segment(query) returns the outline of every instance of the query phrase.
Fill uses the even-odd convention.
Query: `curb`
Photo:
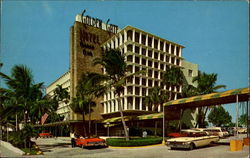
[[[0,140],[1,146],[3,146],[15,153],[18,154],[22,155],[25,153],[20,149],[15,147],[11,144],[7,142]]]
[[[164,144],[153,144],[155,145],[141,146],[127,147],[122,147],[110,146],[107,148],[120,149],[127,149],[140,148],[145,148],[157,146],[164,146]]]

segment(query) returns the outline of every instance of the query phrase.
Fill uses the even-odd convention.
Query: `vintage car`
[[[189,130],[188,132],[188,136],[186,137],[181,137],[168,139],[166,143],[171,149],[178,148],[186,148],[191,150],[195,148],[208,145],[212,143],[218,142],[219,141],[219,137],[217,136],[208,136],[206,132],[193,130]]]
[[[53,136],[50,132],[46,131],[44,131],[40,133],[37,135],[41,138],[46,138],[53,137]]]
[[[76,141],[75,142],[76,146],[84,147],[97,146],[107,146],[105,140],[100,138],[78,138],[74,140]]]
[[[213,135],[218,136],[221,138],[229,136],[229,133],[227,131],[223,130],[219,127],[212,127],[210,128],[204,129],[204,131],[208,132],[209,135]]]

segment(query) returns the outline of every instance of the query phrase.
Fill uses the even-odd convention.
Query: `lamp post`
[[[0,140],[2,140],[2,123],[0,119]],[[0,71],[1,73],[1,69],[3,65],[3,63],[0,63]],[[0,88],[1,86],[1,77],[0,79]]]
[[[162,144],[166,145],[165,144],[165,109],[163,105],[163,137]]]
[[[109,127],[110,123],[109,122],[105,123],[107,124],[107,135],[109,138]]]

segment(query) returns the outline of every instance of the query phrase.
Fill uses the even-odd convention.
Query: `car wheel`
[[[195,146],[192,142],[189,147],[190,150],[192,150],[196,147]]]

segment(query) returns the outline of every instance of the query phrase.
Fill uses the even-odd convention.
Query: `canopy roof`
[[[249,88],[241,88],[239,89],[235,89],[222,92],[214,93],[203,95],[186,98],[170,101],[164,104],[165,107],[174,106],[176,106],[184,108],[194,107],[209,106],[237,102],[236,96],[238,95],[238,101],[240,102],[249,100]]]
[[[163,118],[163,112],[159,113],[157,113],[145,115],[138,116],[137,118],[140,120],[154,119]]]

